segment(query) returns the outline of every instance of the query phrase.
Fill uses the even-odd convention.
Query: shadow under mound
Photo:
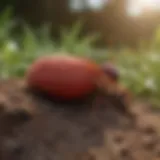
[[[108,112],[109,109],[113,109],[121,114],[126,117],[131,118],[131,115],[129,111],[129,107],[125,105],[124,100],[123,102],[123,97],[118,96],[114,95],[106,94],[99,92],[95,90],[92,94],[89,94],[81,98],[72,100],[64,100],[60,99],[57,97],[51,97],[48,95],[40,91],[38,91],[34,89],[26,88],[26,93],[33,96],[34,100],[39,104],[39,107],[43,105],[44,103],[45,107],[42,108],[46,108],[50,110],[51,111],[55,109],[56,108],[60,110],[61,109],[66,110],[66,112],[71,111],[75,112],[75,114],[81,112],[91,111],[95,110],[96,112],[101,111],[99,112],[103,112],[103,110],[107,110],[104,112]],[[48,107],[46,105],[47,103]]]
[[[57,106],[59,107],[57,108],[66,108],[68,110],[80,110],[78,111],[83,110],[83,111],[86,110],[91,109],[92,105],[92,102],[93,100],[96,96],[96,91],[91,94],[87,94],[86,96],[79,98],[71,100],[60,99],[60,98],[55,96],[53,97],[52,95],[52,97],[45,93],[32,88],[27,88],[25,89],[26,93],[27,93],[33,96],[35,100],[39,103],[40,102],[44,103],[51,104],[51,108],[53,108]]]

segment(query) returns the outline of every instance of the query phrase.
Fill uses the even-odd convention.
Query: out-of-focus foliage
[[[133,50],[129,48],[125,47],[118,50],[98,50],[93,47],[93,45],[97,38],[97,35],[91,37],[80,38],[81,27],[82,23],[78,22],[69,30],[62,29],[60,42],[58,43],[51,39],[49,27],[44,26],[37,31],[34,30],[26,26],[23,32],[20,37],[20,41],[14,38],[13,38],[12,34],[15,23],[10,19],[11,13],[8,9],[4,14],[0,15],[0,78],[7,78],[15,76],[24,76],[25,71],[28,67],[37,57],[45,55],[61,53],[64,54],[71,54],[75,56],[81,56],[90,58],[100,63],[109,60],[113,61],[119,68],[121,75],[121,82],[131,90],[135,95],[149,98],[155,102],[159,102],[160,92],[160,32],[160,27],[156,31],[150,44],[150,45],[144,43],[146,42],[142,42],[138,50]]]
[[[140,46],[138,50],[132,50],[128,48],[124,48],[119,51],[120,52],[116,54],[116,58],[114,52],[112,57],[119,68],[121,75],[121,79],[122,83],[128,87],[135,95],[148,98],[154,103],[159,103],[160,97],[160,69],[159,71],[160,65],[160,28],[159,26],[155,33],[151,42],[150,45],[144,43]]]
[[[45,25],[38,30],[34,30],[29,27],[26,25],[23,31],[20,36],[20,37],[13,38],[12,33],[13,33],[13,29],[15,25],[14,21],[11,21],[11,11],[12,10],[8,9],[0,16],[0,67],[1,65],[0,72],[0,77],[3,78],[7,78],[15,76],[23,76],[25,72],[25,71],[32,62],[37,58],[44,55],[57,54],[61,53],[62,54],[68,54],[68,53],[72,54],[76,56],[84,56],[91,57],[94,52],[93,44],[96,39],[97,39],[97,35],[91,37],[80,38],[79,35],[81,31],[81,24],[82,23],[78,22],[69,30],[62,29],[60,42],[54,42],[50,36],[50,27]]]

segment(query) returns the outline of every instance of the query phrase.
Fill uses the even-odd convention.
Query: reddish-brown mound
[[[31,66],[27,73],[27,74],[26,78],[29,86],[37,89],[47,93],[48,95],[53,96],[51,97],[56,96],[62,99],[68,100],[86,96],[87,95],[93,92],[96,88],[96,83],[102,73],[102,72],[99,66],[93,62],[89,60],[83,59],[85,58],[80,58],[69,56],[64,56],[60,55],[62,56],[52,56],[42,57],[36,60]]]
[[[130,109],[125,110],[122,101],[117,97],[109,95],[107,96],[102,95],[95,99],[95,97],[89,99],[82,103],[76,102],[73,104],[62,104],[58,102],[54,102],[46,97],[27,90],[23,81],[17,80],[0,81],[0,159],[3,160],[69,160],[107,160],[105,159],[112,160],[153,160],[160,159],[160,154],[159,119],[158,115],[153,113],[145,106],[135,104],[133,108],[131,107],[135,113],[135,123],[131,123],[130,117],[125,117]]]

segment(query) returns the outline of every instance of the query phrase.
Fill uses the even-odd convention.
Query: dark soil
[[[85,101],[79,101],[72,103],[57,102],[50,99],[43,95],[34,92],[27,89],[24,82],[19,80],[0,81],[0,160],[154,160],[160,159],[160,130],[159,123],[160,119],[158,114],[152,112],[149,106],[143,104],[137,103],[132,104],[132,106],[125,106],[122,99],[114,95],[105,96],[99,93]]]

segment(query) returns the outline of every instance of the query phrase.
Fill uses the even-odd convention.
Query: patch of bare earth
[[[160,159],[160,127],[159,123],[160,119],[158,114],[152,112],[148,106],[146,105],[138,103],[128,107],[126,109],[121,100],[117,97],[100,95],[82,103],[76,102],[72,104],[60,103],[48,99],[44,96],[35,94],[27,90],[24,81],[19,80],[0,81],[0,160],[156,160]],[[129,116],[131,111],[134,115],[133,117]]]

